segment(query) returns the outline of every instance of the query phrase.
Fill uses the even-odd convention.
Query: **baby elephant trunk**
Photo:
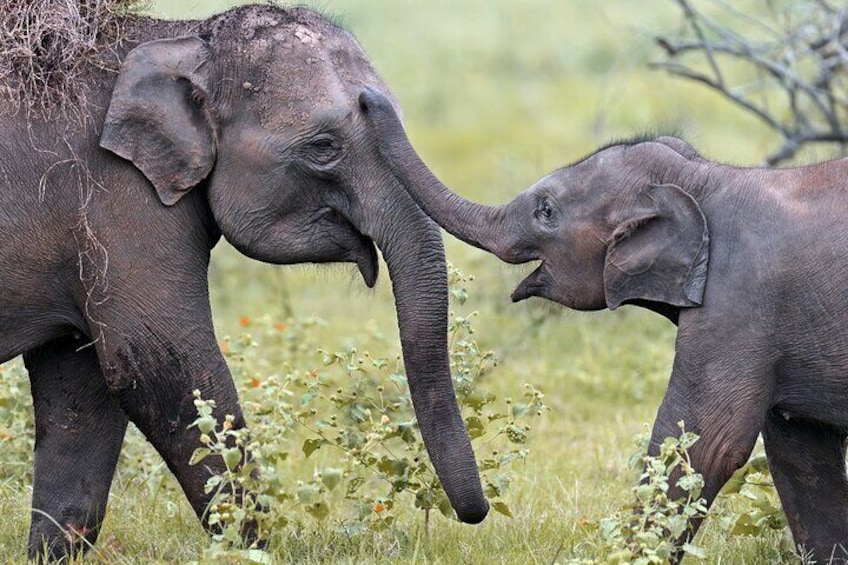
[[[448,189],[429,169],[422,161],[408,140],[402,124],[390,101],[381,92],[367,86],[360,95],[359,101],[362,112],[371,123],[375,131],[380,152],[395,176],[425,213],[447,231],[464,242],[494,254],[506,262],[519,262],[505,246],[503,240],[505,217],[505,206],[494,207],[481,205],[467,200]]]

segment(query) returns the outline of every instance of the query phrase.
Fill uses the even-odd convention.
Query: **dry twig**
[[[834,7],[822,0],[805,0],[793,2],[766,1],[767,14],[758,18],[745,13],[722,0],[711,0],[719,15],[714,18],[695,8],[693,0],[675,0],[682,10],[685,26],[679,37],[657,37],[657,43],[666,53],[666,60],[652,64],[676,76],[704,84],[719,93],[732,103],[753,114],[783,138],[783,144],[766,159],[766,165],[774,165],[793,158],[803,145],[816,142],[838,142],[843,151],[848,147],[848,90],[848,6]]]
[[[122,16],[139,12],[145,6],[145,0],[6,0],[0,4],[0,83],[8,98],[29,109],[48,114],[55,108],[73,112],[84,106],[86,94],[86,82],[80,79],[91,66],[117,71],[118,62],[113,52],[122,39]]]

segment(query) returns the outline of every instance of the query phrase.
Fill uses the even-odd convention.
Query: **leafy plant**
[[[664,440],[657,456],[647,454],[649,434],[642,434],[636,438],[637,449],[628,462],[632,468],[641,468],[640,483],[632,489],[633,499],[614,514],[591,525],[599,530],[602,540],[597,550],[598,556],[592,559],[570,561],[572,565],[602,563],[648,565],[669,563],[680,552],[699,558],[706,558],[706,551],[684,539],[690,520],[706,517],[706,502],[699,496],[704,484],[703,477],[692,467],[688,451],[698,439],[697,435],[686,431],[683,422],[679,422],[681,433],[679,437],[669,437]],[[686,494],[676,499],[669,498],[668,493],[673,483]]]
[[[283,324],[266,319],[257,323],[244,319],[242,325],[258,331],[263,346],[277,346],[287,353],[282,361],[283,374],[268,374],[255,357],[260,343],[248,334],[221,344],[237,380],[248,385],[243,404],[253,427],[249,431],[232,429],[230,416],[220,422],[214,415],[214,400],[196,397],[198,417],[194,424],[199,429],[203,445],[196,450],[191,461],[196,464],[211,456],[222,458],[227,471],[210,479],[206,489],[215,495],[209,509],[209,521],[220,529],[211,548],[216,559],[233,553],[259,561],[263,556],[253,548],[241,548],[239,533],[248,522],[256,522],[262,537],[268,537],[274,529],[301,524],[304,518],[330,523],[349,536],[392,529],[402,509],[412,507],[421,510],[426,532],[434,510],[452,519],[453,511],[430,462],[419,434],[399,353],[391,357],[376,356],[352,346],[338,352],[317,348],[320,363],[317,367],[307,351],[321,322],[312,318],[302,323],[292,319]],[[547,410],[542,391],[528,383],[519,392],[519,402],[507,397],[501,401],[485,388],[486,375],[497,363],[493,352],[481,349],[473,337],[472,314],[451,316],[449,327],[451,368],[461,411],[476,451],[487,497],[495,511],[509,517],[513,516],[505,496],[511,480],[506,467],[527,457],[531,421]],[[463,304],[468,294],[466,286],[472,279],[451,267],[449,281],[454,303]],[[288,461],[300,457],[315,461],[313,475],[294,481]],[[383,339],[376,331],[366,332],[378,346]]]
[[[720,516],[720,523],[723,530],[730,534],[760,536],[769,530],[782,531],[789,526],[782,508],[768,468],[767,460],[764,453],[758,453],[733,475],[721,490],[720,498],[725,508]],[[740,500],[748,504],[737,504]]]
[[[196,449],[189,464],[197,464],[211,456],[220,458],[225,466],[225,471],[208,479],[206,486],[207,493],[214,492],[213,500],[207,510],[207,520],[214,532],[211,545],[203,554],[204,561],[219,562],[246,560],[253,563],[269,563],[271,558],[255,544],[244,548],[241,534],[245,528],[254,526],[258,517],[266,517],[261,504],[268,501],[268,487],[262,484],[256,474],[257,465],[251,456],[258,451],[258,445],[250,443],[249,430],[245,428],[233,429],[233,415],[227,415],[220,425],[213,413],[216,406],[214,400],[204,400],[196,389],[194,395],[198,417],[191,426],[198,428],[203,447]],[[278,497],[283,500],[286,495],[282,494]]]

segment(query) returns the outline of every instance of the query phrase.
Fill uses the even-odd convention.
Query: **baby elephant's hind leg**
[[[763,429],[764,442],[771,472],[796,544],[805,555],[811,553],[816,563],[848,564],[848,481],[845,458],[846,454],[845,435],[827,426],[786,417],[774,409],[769,414]]]
[[[83,347],[86,342],[68,337],[58,339],[27,353],[23,358],[30,375],[35,417],[35,457],[32,514],[28,550],[31,559],[58,560],[84,550],[95,541],[104,516],[109,489],[127,425],[127,418],[107,390],[94,347]]]

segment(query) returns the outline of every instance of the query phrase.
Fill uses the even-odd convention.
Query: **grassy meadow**
[[[401,102],[409,135],[424,159],[450,186],[470,198],[489,203],[502,203],[544,174],[587,153],[606,140],[651,131],[677,130],[709,158],[741,164],[757,164],[778,141],[755,121],[706,90],[647,68],[660,55],[652,36],[678,30],[681,16],[674,0],[526,0],[320,0],[311,4],[337,16],[356,36]],[[466,526],[435,515],[425,536],[421,513],[407,500],[390,529],[362,536],[342,535],[330,519],[320,522],[301,512],[296,526],[281,529],[269,550],[273,563],[565,563],[573,559],[592,558],[598,532],[590,526],[628,502],[636,475],[627,465],[635,437],[651,423],[666,386],[672,362],[675,328],[661,317],[631,307],[591,314],[569,312],[537,299],[512,305],[508,294],[533,266],[508,266],[445,235],[448,260],[473,278],[463,312],[476,311],[474,339],[499,357],[499,365],[485,375],[485,388],[500,399],[520,396],[524,382],[541,387],[550,410],[536,421],[528,435],[529,456],[507,468],[512,483],[504,496],[514,517],[493,512],[481,526]],[[220,338],[254,332],[257,328],[315,319],[309,339],[331,352],[354,345],[389,358],[399,351],[393,301],[384,265],[377,288],[368,291],[354,267],[271,267],[246,259],[222,243],[215,251],[211,275],[216,328]],[[96,550],[86,563],[181,563],[199,560],[209,542],[172,478],[136,431],[131,429],[112,490],[108,516]],[[27,384],[17,368],[6,366],[0,380],[0,563],[24,562],[29,513],[31,470],[29,408],[12,406],[28,394]],[[759,537],[729,536],[710,519],[697,538],[710,563],[794,563],[779,532]],[[201,17],[233,4],[224,0],[154,0],[150,11],[164,17]],[[309,478],[321,460],[305,459],[297,443],[284,467],[292,485]],[[257,336],[259,363],[268,374],[293,361]],[[299,357],[320,367],[320,356],[309,349]],[[243,393],[250,385],[250,376],[236,379]]]

